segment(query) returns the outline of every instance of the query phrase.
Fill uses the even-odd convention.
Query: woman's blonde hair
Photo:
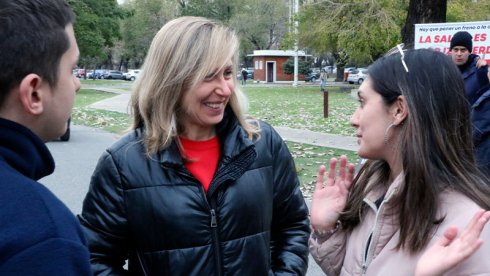
[[[145,132],[144,141],[147,153],[152,154],[168,147],[175,138],[181,133],[176,116],[185,93],[197,87],[202,80],[211,72],[225,68],[232,62],[233,82],[235,79],[238,57],[239,42],[235,33],[227,27],[202,17],[181,17],[170,21],[161,28],[152,41],[141,72],[135,84],[131,101],[131,107],[133,118],[132,129],[143,127]],[[259,133],[259,129],[254,125],[245,122],[246,98],[237,86],[234,92],[230,97],[229,104],[239,123],[245,130],[250,138]]]

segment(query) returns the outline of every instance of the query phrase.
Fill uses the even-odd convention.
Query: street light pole
[[[299,7],[298,6],[298,0],[294,0],[294,31],[295,35],[294,52],[294,78],[293,85],[295,88],[298,84],[298,37],[297,39],[298,31],[298,26],[297,15]]]

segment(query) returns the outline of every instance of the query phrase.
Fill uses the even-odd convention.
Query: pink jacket
[[[416,263],[425,250],[413,255],[404,250],[394,250],[399,239],[399,227],[396,221],[396,214],[392,213],[387,210],[391,200],[401,186],[403,181],[400,174],[389,188],[378,210],[374,202],[385,192],[382,190],[374,191],[364,199],[367,209],[359,225],[349,234],[340,230],[324,241],[318,240],[313,233],[310,239],[310,252],[316,261],[328,276],[341,275],[362,275],[391,276],[414,275]],[[446,191],[440,194],[440,215],[447,216],[437,229],[428,246],[430,246],[439,239],[447,228],[452,225],[457,226],[460,231],[464,229],[477,210],[481,209],[478,205],[465,196],[453,191]],[[483,231],[481,237],[485,241],[477,252],[445,275],[490,275],[490,227],[487,226]],[[368,249],[366,245],[371,234],[371,242]]]

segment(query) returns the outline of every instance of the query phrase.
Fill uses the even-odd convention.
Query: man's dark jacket
[[[46,188],[36,180],[52,173],[54,169],[54,162],[47,148],[41,140],[28,129],[14,122],[0,118],[0,266],[0,275],[91,275],[89,260],[89,254],[81,228],[75,217],[62,202],[58,199]]]
[[[304,275],[307,271],[309,226],[307,207],[300,190],[293,160],[285,144],[277,133],[268,125],[261,123],[262,130],[260,139],[250,140],[229,111],[223,122],[217,126],[221,149],[221,155],[217,170],[206,195],[200,183],[186,169],[176,144],[147,159],[142,143],[142,133],[140,129],[124,137],[102,155],[93,176],[80,219],[84,227],[89,244],[94,272],[100,275],[122,275],[125,258],[129,258],[130,275]]]
[[[476,67],[477,59],[477,55],[471,54],[466,64],[459,67],[462,72],[465,83],[466,96],[471,106],[472,114],[473,136],[475,147],[475,152],[478,165],[482,171],[490,177],[490,85],[488,77],[488,66],[485,66],[479,69]]]

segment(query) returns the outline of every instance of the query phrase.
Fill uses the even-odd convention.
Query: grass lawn
[[[353,135],[354,131],[349,122],[349,118],[357,106],[356,100],[352,98],[348,92],[341,92],[336,88],[329,88],[329,118],[323,118],[323,95],[318,91],[319,87],[302,87],[280,86],[268,87],[251,85],[243,88],[249,99],[250,105],[249,113],[253,116],[268,122],[274,126],[282,126],[343,135]],[[96,91],[84,88],[77,93],[71,121],[76,124],[100,128],[115,133],[121,134],[130,127],[131,120],[127,114],[90,108],[88,106],[95,102],[116,96],[116,94]],[[357,156],[356,152],[290,142],[286,142],[296,163],[296,168],[305,196],[310,196],[314,188],[314,183],[318,166],[327,163],[330,158],[346,154],[351,162],[356,162]],[[115,84],[121,81],[110,81],[106,81]]]
[[[72,113],[72,122],[76,124],[99,128],[115,133],[121,134],[128,129],[131,123],[131,119],[127,114],[111,111],[90,108],[89,105],[102,100],[116,96],[118,94],[97,91],[89,89],[82,89],[77,92],[75,104]]]
[[[277,87],[258,87],[248,86],[243,89],[249,100],[250,104],[249,113],[253,116],[269,123],[274,126],[285,126],[297,129],[307,129],[313,131],[350,136],[355,136],[355,130],[351,126],[349,120],[354,111],[357,106],[357,100],[351,97],[349,92],[340,92],[338,87],[329,88],[329,114],[328,118],[323,118],[323,95],[319,90],[319,86],[303,87],[296,87],[289,86]]]
[[[119,86],[126,86],[130,87],[134,82],[135,81],[116,80],[97,79],[95,80],[89,79],[83,80],[85,79],[80,79],[82,86],[87,85],[91,85],[106,86],[110,85],[111,87],[112,85]]]
[[[356,164],[358,159],[356,152],[344,150],[322,147],[286,141],[286,143],[294,159],[296,167],[296,171],[301,183],[301,189],[304,195],[308,197],[311,195],[314,190],[317,171],[319,166],[323,164],[328,167],[328,161],[335,156],[337,158],[341,155],[347,155],[349,162]]]

